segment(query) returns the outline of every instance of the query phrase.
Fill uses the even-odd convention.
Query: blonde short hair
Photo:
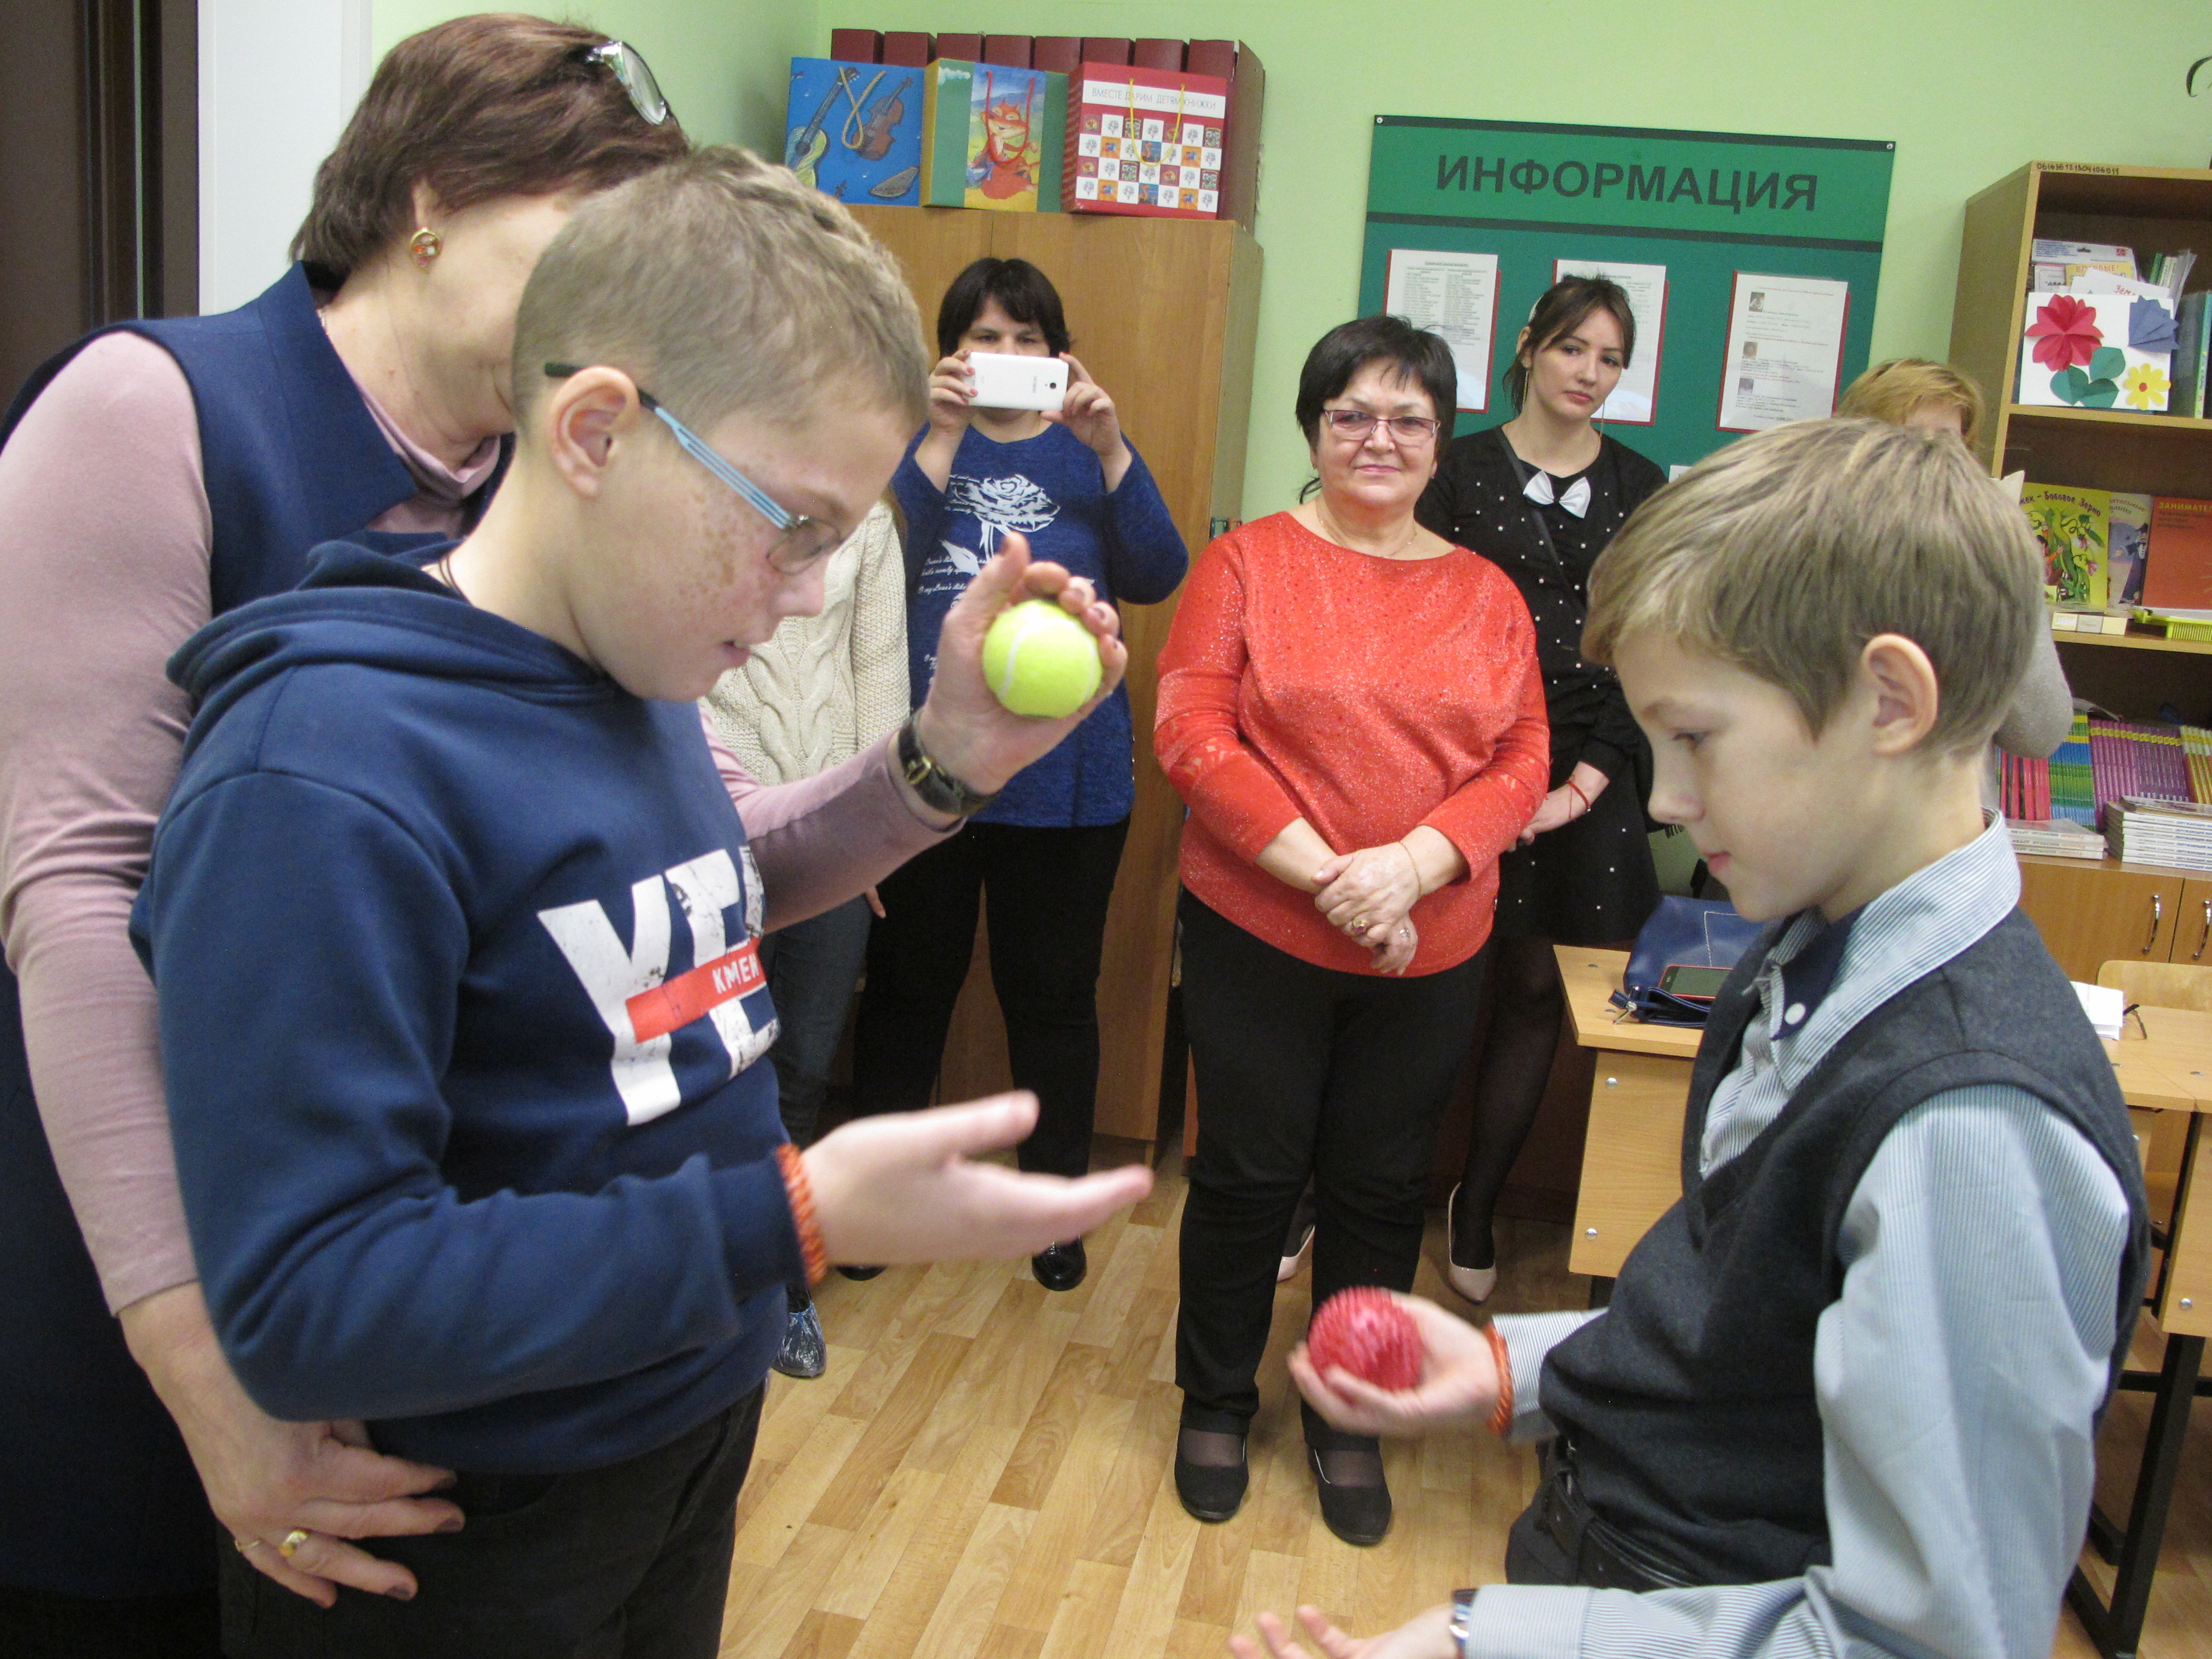
[[[918,423],[924,415],[929,361],[918,311],[896,262],[837,202],[743,149],[707,147],[586,199],[547,246],[522,293],[514,340],[514,406],[520,421],[544,393],[547,362],[620,368],[694,428],[703,430],[741,410],[811,411],[826,398],[858,396]]]
[[[1651,630],[1771,683],[1790,696],[1816,736],[1847,696],[1863,647],[1877,634],[1900,634],[1925,650],[1937,674],[1942,703],[1926,745],[1939,753],[1976,749],[1990,738],[2014,696],[2043,620],[2041,555],[2025,516],[1960,447],[1942,435],[1857,418],[1800,422],[1747,438],[1718,452],[1661,489],[1635,513],[1595,565],[1583,653],[1594,662],[1611,662],[1624,637]]]
[[[1987,409],[1978,384],[1951,366],[1921,358],[1902,358],[1887,361],[1865,371],[1848,386],[1837,409],[1839,416],[1868,417],[1901,426],[1919,410],[1932,407],[1959,411],[1963,439],[1969,449],[1975,446]]]

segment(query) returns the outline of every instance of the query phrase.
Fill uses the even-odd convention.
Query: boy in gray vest
[[[1539,1496],[1511,1528],[1505,1585],[1467,1591],[1414,1620],[1386,1644],[1401,1656],[2046,1654],[2092,1497],[2094,1426],[2123,1361],[2148,1269],[2148,1218],[2136,1154],[2110,1062],[2017,901],[2020,875],[2002,826],[1979,807],[1980,757],[2044,627],[2035,548],[2025,521],[1953,441],[1856,420],[1802,423],[1747,439],[1704,462],[1639,510],[1595,568],[1585,653],[1615,667],[1657,757],[1653,816],[1686,827],[1744,915],[1770,924],[1717,1000],[1692,1075],[1685,1128],[1683,1197],[1637,1245],[1605,1310],[1503,1317],[1480,1329],[1408,1297],[1428,1349],[1421,1386],[1395,1395],[1292,1358],[1300,1388],[1329,1419],[1356,1432],[1404,1432],[1471,1420],[1548,1443]],[[1331,1656],[1356,1650],[1309,1607],[1306,1630]],[[1278,1659],[1302,1650],[1267,1615],[1261,1633]]]

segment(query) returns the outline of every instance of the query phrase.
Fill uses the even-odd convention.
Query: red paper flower
[[[2057,372],[2075,365],[2087,366],[2104,339],[2096,322],[2094,307],[2063,293],[2053,296],[2039,310],[2035,322],[2027,331],[2027,337],[2036,341],[2033,354],[2035,362]]]

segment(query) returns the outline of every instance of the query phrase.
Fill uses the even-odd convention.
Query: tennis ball
[[[1372,1286],[1354,1286],[1337,1292],[1315,1314],[1306,1339],[1310,1362],[1325,1376],[1331,1367],[1339,1367],[1384,1389],[1396,1391],[1412,1389],[1421,1380],[1422,1347],[1418,1326],[1386,1291]]]
[[[997,699],[1012,713],[1027,716],[1060,718],[1075,711],[1096,692],[1103,674],[1095,635],[1058,603],[1032,599],[1009,608],[994,621],[986,635],[981,660],[987,682]]]

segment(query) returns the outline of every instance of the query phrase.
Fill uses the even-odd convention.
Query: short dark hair
[[[1403,317],[1380,313],[1341,324],[1323,336],[1310,350],[1301,372],[1295,408],[1297,422],[1310,446],[1317,442],[1324,404],[1342,393],[1355,376],[1370,362],[1385,362],[1402,379],[1418,385],[1429,398],[1439,424],[1438,449],[1452,437],[1456,403],[1456,369],[1449,345],[1437,334],[1416,327]]]
[[[972,262],[952,280],[942,300],[936,323],[940,355],[951,356],[986,303],[994,300],[1012,320],[1034,325],[1043,332],[1048,351],[1055,356],[1066,352],[1072,342],[1064,319],[1061,300],[1048,277],[1036,265],[1022,258],[986,257]]]
[[[317,169],[311,207],[290,247],[316,285],[331,289],[398,243],[412,216],[411,189],[420,183],[449,211],[503,198],[601,191],[689,152],[690,142],[672,115],[658,125],[647,124],[610,70],[584,57],[606,38],[596,31],[520,14],[481,14],[454,18],[404,39],[386,55],[331,153]]]
[[[1528,321],[1526,343],[1516,350],[1503,380],[1516,410],[1523,407],[1533,356],[1559,339],[1574,332],[1592,313],[1602,309],[1613,315],[1622,335],[1622,360],[1624,366],[1632,361],[1636,329],[1634,315],[1626,292],[1616,283],[1604,277],[1571,276],[1559,280],[1540,298]]]

